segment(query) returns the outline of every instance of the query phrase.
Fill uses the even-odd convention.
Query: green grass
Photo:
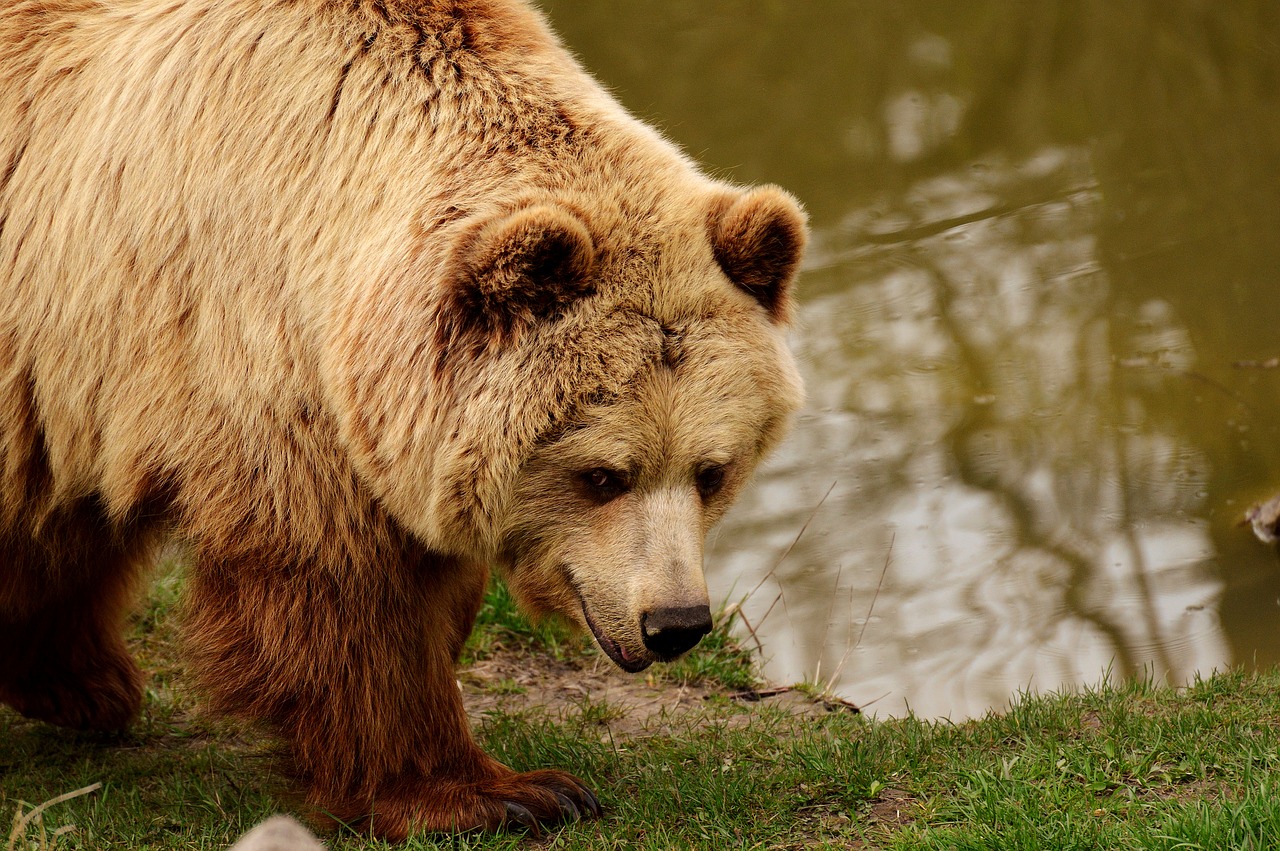
[[[478,614],[475,628],[466,645],[461,662],[465,665],[485,658],[504,649],[537,650],[558,659],[585,652],[589,638],[577,634],[563,621],[553,618],[537,623],[529,621],[519,610],[514,597],[505,585],[495,579],[490,585]]]
[[[1141,682],[1061,695],[1023,696],[1009,712],[961,724],[918,720],[872,721],[845,711],[795,717],[777,707],[722,698],[708,701],[702,712],[659,717],[642,734],[623,736],[616,730],[620,709],[587,697],[555,719],[538,710],[488,714],[477,733],[494,756],[519,769],[558,765],[591,783],[606,806],[604,819],[555,832],[542,842],[549,848],[608,848],[1165,849],[1280,848],[1280,672],[1219,674],[1180,691]],[[165,654],[174,587],[160,587],[140,619],[136,642],[148,667],[160,670],[141,721],[124,737],[82,736],[30,722],[0,709],[0,851],[5,849],[13,813],[100,781],[100,791],[52,806],[43,815],[43,827],[30,823],[15,848],[203,849],[227,847],[239,833],[273,812],[290,809],[286,786],[273,771],[268,745],[233,725],[201,720],[182,690],[179,669]],[[470,652],[481,654],[512,644],[531,655],[587,653],[567,631],[545,649],[539,629],[517,620],[497,589]],[[414,839],[408,849],[516,848],[528,841],[519,835],[473,836]],[[334,849],[383,848],[355,836],[330,837]],[[720,640],[733,651],[709,667],[720,671],[726,658],[743,659],[727,636]],[[693,677],[703,664],[694,659],[683,676]],[[77,830],[53,838],[55,829],[69,825]]]

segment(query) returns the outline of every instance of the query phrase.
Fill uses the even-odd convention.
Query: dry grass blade
[[[27,828],[33,821],[40,819],[44,811],[56,805],[81,796],[93,793],[102,787],[102,782],[97,782],[88,786],[58,796],[33,807],[31,811],[23,815],[21,803],[14,817],[14,825],[7,846],[7,851],[15,851],[19,839],[24,836]],[[69,831],[62,828],[54,832],[55,838]]]
[[[764,613],[757,622],[757,625],[762,625],[779,601],[783,599],[783,593],[781,589]]]
[[[755,643],[760,656],[763,658],[764,650],[763,644],[759,638],[756,630],[749,621],[743,611],[739,607],[737,616],[741,621]]]
[[[794,538],[779,557],[773,566],[757,584],[742,600],[750,599],[760,588],[764,583],[770,579],[803,535],[821,507],[834,489],[838,481],[833,481],[822,497],[816,504]]]
[[[892,535],[886,556],[885,563],[878,581],[877,587],[874,593],[856,643],[854,645],[855,648],[860,645],[862,638],[865,633],[866,628],[870,621],[874,606],[877,600],[890,564],[894,545],[896,538],[896,530]]]

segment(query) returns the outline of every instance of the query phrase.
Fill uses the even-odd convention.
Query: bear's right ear
[[[584,223],[576,215],[557,205],[538,204],[479,223],[458,243],[447,279],[446,320],[458,330],[467,329],[492,339],[503,339],[518,329],[552,318],[572,302],[591,293],[590,274],[595,264],[594,242]]]
[[[730,280],[757,301],[775,323],[784,324],[789,320],[792,288],[807,239],[806,218],[800,205],[790,194],[775,186],[761,186],[740,194],[724,196],[713,204],[709,222],[711,245],[716,259]]]

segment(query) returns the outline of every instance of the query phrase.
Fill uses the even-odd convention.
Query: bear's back
[[[311,484],[318,474],[343,483],[348,500],[358,491],[330,412],[333,337],[350,334],[351,305],[379,287],[379,299],[397,304],[406,326],[358,329],[370,342],[426,336],[411,324],[465,219],[554,193],[581,211],[601,233],[625,238],[624,230],[687,206],[684,196],[664,201],[665,182],[701,179],[673,147],[624,112],[572,61],[535,13],[517,2],[349,2],[238,0],[71,2],[19,0],[0,9],[0,417],[11,426],[0,449],[0,498],[14,506],[36,488],[63,502],[96,493],[117,516],[164,491],[209,509],[249,492],[269,501],[251,508],[274,524],[342,514]],[[405,265],[428,273],[406,284]]]

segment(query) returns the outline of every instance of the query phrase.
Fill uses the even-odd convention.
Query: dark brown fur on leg
[[[575,777],[555,770],[517,774],[486,755],[474,741],[454,675],[454,662],[473,624],[487,578],[484,568],[427,553],[406,543],[377,559],[377,566],[282,566],[267,559],[254,563],[203,557],[189,587],[189,640],[200,679],[216,708],[270,722],[285,736],[312,803],[321,814],[389,840],[401,840],[413,832],[495,828],[510,822],[536,828],[599,812],[595,798]]]
[[[7,561],[0,576],[0,695],[0,700],[24,715],[74,729],[108,731],[124,729],[140,710],[143,677],[128,653],[121,634],[145,547],[143,536],[114,530],[90,503],[68,511],[46,523],[39,541],[12,532],[0,538],[0,557]]]

